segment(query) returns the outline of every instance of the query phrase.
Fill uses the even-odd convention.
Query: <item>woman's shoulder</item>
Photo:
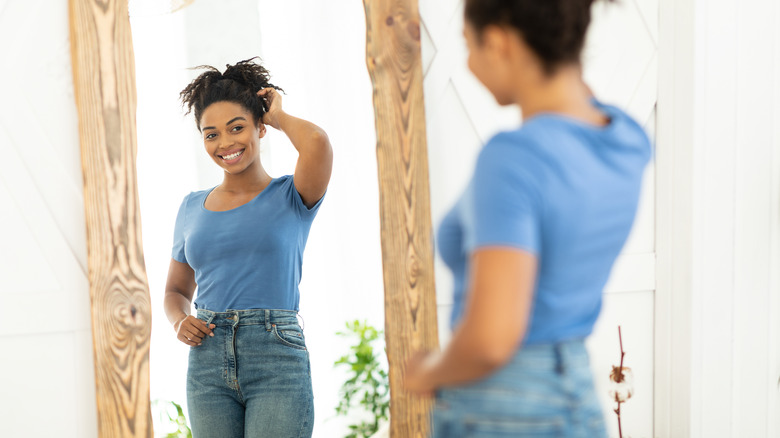
[[[273,192],[288,192],[292,189],[294,189],[293,175],[281,175],[283,176],[273,177],[271,181],[264,191]]]
[[[192,208],[198,205],[198,202],[202,202],[208,195],[212,191],[216,188],[216,186],[205,189],[196,191],[192,191],[183,197],[181,205],[185,208]]]
[[[284,175],[274,178],[273,181],[274,182],[281,185],[286,185],[293,184],[293,175],[289,174],[285,175]]]
[[[545,150],[543,143],[533,130],[529,130],[525,125],[518,128],[499,132],[492,137],[484,146],[479,155],[479,160],[484,161],[491,162],[497,165],[512,165],[519,160],[527,164],[534,161],[545,159]]]

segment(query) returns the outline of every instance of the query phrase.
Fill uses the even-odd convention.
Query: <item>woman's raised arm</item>
[[[333,157],[332,149],[327,134],[319,127],[312,123],[285,113],[282,108],[281,97],[274,88],[266,88],[259,91],[258,95],[266,100],[268,109],[263,118],[263,123],[282,131],[286,134],[299,154],[294,176],[295,187],[301,196],[305,205],[311,207],[316,204],[325,193],[331,176]]]

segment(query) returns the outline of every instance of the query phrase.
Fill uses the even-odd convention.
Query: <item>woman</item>
[[[313,403],[308,353],[297,317],[302,256],[311,224],[326,192],[332,169],[332,150],[326,133],[314,124],[285,113],[278,87],[270,84],[268,70],[248,59],[227,67],[223,74],[211,66],[181,92],[182,103],[193,113],[208,156],[225,172],[221,185],[187,195],[181,205],[176,222],[172,255],[165,294],[165,311],[180,341],[191,346],[187,376],[188,407],[194,437],[311,437],[313,422]],[[260,160],[260,140],[266,133],[265,124],[285,133],[299,154],[294,175],[271,178]],[[189,313],[196,286],[199,292],[194,302],[198,314]]]
[[[621,110],[594,100],[581,78],[580,54],[590,19],[591,0],[466,0],[464,33],[469,52],[468,66],[501,105],[517,104],[522,108],[522,127],[495,135],[481,151],[469,186],[439,226],[438,250],[454,275],[453,339],[441,353],[417,354],[406,363],[405,383],[409,391],[437,394],[433,417],[433,435],[439,437],[531,436],[536,437],[606,437],[604,420],[595,391],[583,339],[590,334],[601,308],[603,286],[633,224],[643,171],[651,156],[651,146],[641,127]]]

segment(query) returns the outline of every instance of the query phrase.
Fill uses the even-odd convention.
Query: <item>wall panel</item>
[[[0,106],[0,191],[0,316],[4,328],[0,336],[0,436],[47,436],[86,438],[97,436],[97,425],[92,344],[89,310],[89,292],[86,274],[86,246],[80,158],[70,60],[67,2],[25,2],[7,1],[0,6],[0,39],[14,43],[6,44],[0,89],[5,105]]]

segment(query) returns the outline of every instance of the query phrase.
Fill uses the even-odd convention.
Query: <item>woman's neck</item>
[[[598,126],[602,126],[608,124],[608,118],[591,103],[592,93],[582,79],[580,66],[563,67],[550,77],[542,77],[538,80],[530,83],[518,83],[514,90],[515,102],[522,108],[522,119],[526,120],[540,113],[559,113]]]
[[[272,179],[265,170],[261,164],[256,162],[242,172],[237,174],[224,173],[223,183],[218,187],[222,191],[237,193],[251,192],[255,192],[262,189],[269,184]]]

